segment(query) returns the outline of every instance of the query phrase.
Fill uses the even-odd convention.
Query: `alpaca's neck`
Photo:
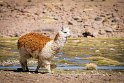
[[[54,41],[59,47],[63,47],[67,40],[68,39],[62,36],[58,34],[60,33],[57,33],[54,39]]]
[[[65,46],[63,45],[65,44],[67,39],[63,37],[59,37],[55,42],[57,42],[55,43],[61,46]]]

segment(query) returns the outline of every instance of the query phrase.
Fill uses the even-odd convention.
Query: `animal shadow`
[[[14,69],[1,69],[0,71],[7,71],[20,72],[27,72],[34,73],[38,74],[38,73],[42,74],[46,74],[50,72],[48,72],[42,71],[44,72],[39,71],[41,72],[37,71],[39,72],[33,71],[23,71],[23,69],[21,68],[17,68],[16,70]]]

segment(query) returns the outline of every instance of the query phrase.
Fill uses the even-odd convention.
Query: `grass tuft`
[[[85,59],[95,61],[97,65],[107,65],[105,66],[110,65],[121,65],[121,63],[115,60],[110,59],[103,57],[97,56],[99,57],[95,56],[96,57],[90,57]]]
[[[86,64],[86,66],[85,66],[87,70],[97,70],[97,65],[93,63],[88,63],[90,64]]]
[[[109,59],[105,60],[100,60],[96,62],[98,65],[103,65],[101,66],[106,65],[113,65],[111,66],[115,65],[113,66],[117,65],[121,65],[121,63],[117,61]]]

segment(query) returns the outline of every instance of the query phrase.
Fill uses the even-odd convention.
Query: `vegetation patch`
[[[93,63],[88,63],[90,64],[86,64],[86,66],[85,66],[87,70],[97,70],[97,65]]]
[[[52,64],[74,64],[76,63],[65,60],[54,60],[53,59]]]
[[[115,66],[119,65],[123,65],[121,63],[115,60],[110,59],[103,57],[97,56],[99,57],[95,56],[97,57],[92,57],[86,58],[84,59],[95,61],[97,65],[117,65]]]
[[[121,65],[121,63],[117,61],[109,59],[105,59],[107,60],[98,60],[96,63],[99,65],[103,65],[101,66],[106,65],[115,65],[113,66]]]
[[[101,60],[106,60],[107,58],[99,56],[95,56],[87,58],[84,59],[96,61]]]

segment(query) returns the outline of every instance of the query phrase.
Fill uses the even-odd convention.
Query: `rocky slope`
[[[69,26],[71,29],[73,34],[72,37],[124,37],[124,8],[124,0],[0,0],[0,36],[3,37],[17,37],[22,35],[28,32],[40,32],[44,34],[49,36],[54,37],[54,34],[63,26]]]

